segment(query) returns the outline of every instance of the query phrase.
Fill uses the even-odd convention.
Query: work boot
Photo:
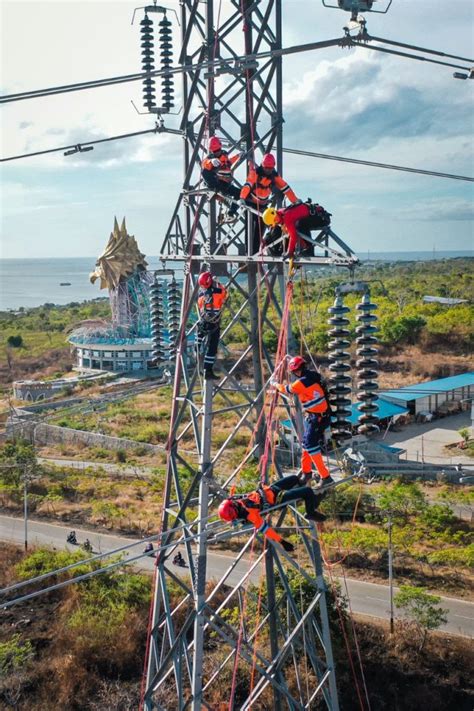
[[[204,378],[207,380],[217,380],[219,379],[219,375],[215,374],[212,368],[209,368],[204,370]]]
[[[323,514],[319,512],[317,510],[315,511],[307,514],[307,519],[311,521],[319,522],[323,522],[325,521],[327,517]]]
[[[334,479],[330,476],[323,478],[321,478],[320,482],[316,488],[315,486],[315,491],[322,490],[326,489],[329,486],[335,483]]]

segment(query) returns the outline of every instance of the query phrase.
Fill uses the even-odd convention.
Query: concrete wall
[[[163,452],[163,446],[141,443],[127,439],[109,436],[98,433],[76,430],[69,428],[28,421],[7,423],[6,431],[8,439],[17,438],[24,439],[38,445],[59,444],[79,444],[85,447],[102,447],[106,449],[132,451],[137,448],[144,449],[152,453]]]

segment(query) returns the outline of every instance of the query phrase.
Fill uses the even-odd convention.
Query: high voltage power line
[[[472,64],[474,59],[467,58],[438,51],[368,35],[364,35],[361,39],[347,36],[323,41],[303,44],[275,50],[239,56],[231,59],[218,59],[163,69],[118,76],[64,85],[0,96],[0,104],[4,104],[24,100],[49,96],[66,93],[143,80],[145,78],[182,73],[195,72],[204,69],[215,70],[220,74],[228,73],[232,74],[244,72],[247,64],[257,60],[278,57],[303,52],[339,46],[347,48],[358,47],[377,50],[398,56],[462,70],[469,72],[470,67],[432,59],[411,53],[371,46],[367,42],[372,41],[434,55],[454,59]]]
[[[474,182],[474,178],[467,176],[385,163],[352,158],[322,153],[289,148],[282,148],[285,153],[326,160],[344,162],[352,164],[398,171],[468,182]],[[128,133],[79,143],[2,158],[0,162],[5,162],[60,152],[72,151],[79,153],[89,150],[95,145],[144,135],[166,133],[185,136],[184,132],[174,129],[168,129],[157,126],[152,129]]]

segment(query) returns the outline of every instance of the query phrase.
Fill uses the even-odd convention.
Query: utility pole
[[[393,634],[394,630],[394,616],[393,593],[393,558],[392,535],[392,521],[391,510],[388,513],[388,520],[387,524],[388,530],[388,561],[389,583],[390,609],[390,633]]]
[[[29,468],[25,467],[23,476],[24,492],[24,547],[26,552],[28,548],[28,469]]]

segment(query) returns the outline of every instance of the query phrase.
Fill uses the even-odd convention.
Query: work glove
[[[220,167],[221,163],[219,159],[215,158],[211,160],[212,165],[215,167]]]
[[[276,388],[278,385],[278,381],[273,377],[272,376],[269,382],[269,385],[272,387]]]
[[[245,208],[246,207],[246,203],[245,199],[241,198],[239,201],[239,205],[241,208]]]
[[[281,542],[280,542],[285,551],[289,553],[294,551],[295,549],[294,545],[290,542],[286,540],[282,539]]]

